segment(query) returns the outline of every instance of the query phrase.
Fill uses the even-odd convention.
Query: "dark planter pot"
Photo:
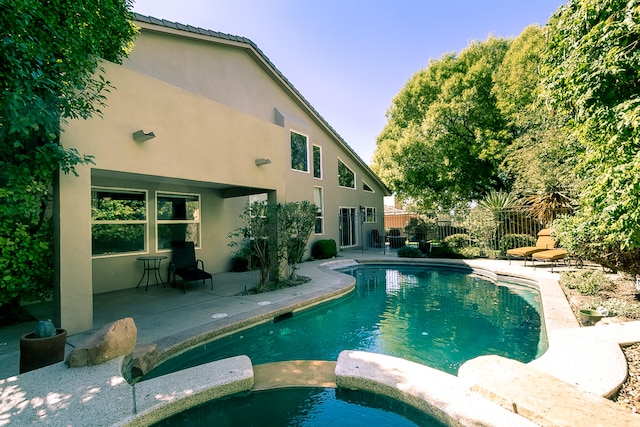
[[[64,360],[67,333],[66,329],[57,328],[55,336],[40,338],[36,338],[34,332],[23,335],[20,339],[20,373],[23,373],[53,364]]]
[[[406,241],[406,236],[389,236],[388,239],[390,244],[390,248],[394,249],[398,249],[404,246]]]
[[[428,255],[430,251],[430,242],[422,240],[421,239],[418,246],[423,255]]]

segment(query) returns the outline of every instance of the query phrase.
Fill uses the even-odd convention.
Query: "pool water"
[[[333,425],[346,426],[382,426],[407,427],[411,426],[442,427],[440,423],[415,409],[392,400],[371,394],[356,391],[327,388],[295,388],[253,392],[249,394],[211,401],[170,417],[153,425],[157,427],[172,426],[214,426],[221,427],[250,426],[271,427],[292,426],[321,427]]]
[[[291,317],[257,326],[202,345],[167,361],[150,372],[143,379],[151,378],[204,363],[239,355],[247,355],[254,365],[287,360],[326,360],[335,361],[342,350],[360,350],[396,356],[454,374],[464,362],[481,355],[495,354],[527,363],[536,358],[546,347],[539,293],[532,288],[514,283],[495,283],[465,271],[413,266],[373,266],[367,265],[340,270],[356,277],[356,290],[348,296],[295,314]]]

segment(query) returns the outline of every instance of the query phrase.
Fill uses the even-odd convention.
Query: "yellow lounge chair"
[[[507,250],[507,257],[510,263],[512,257],[523,257],[526,265],[527,258],[531,259],[532,254],[556,248],[557,242],[551,238],[551,229],[543,229],[538,232],[538,238],[535,246],[523,247],[515,248]]]
[[[534,260],[545,261],[552,263],[552,267],[551,272],[553,272],[553,269],[557,261],[563,260],[568,256],[568,252],[564,249],[551,249],[553,250],[548,250],[535,253],[532,256],[532,263],[534,263]],[[535,263],[534,266],[535,269]]]

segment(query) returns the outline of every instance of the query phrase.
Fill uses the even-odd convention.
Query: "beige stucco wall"
[[[351,153],[345,150],[291,90],[286,87],[280,77],[265,71],[265,66],[250,48],[236,48],[232,41],[230,46],[212,43],[207,36],[189,34],[186,38],[184,33],[177,30],[162,28],[162,32],[153,31],[154,26],[143,24],[141,34],[129,59],[124,65],[141,73],[157,78],[261,119],[272,122],[274,107],[284,116],[284,172],[286,176],[286,194],[280,193],[284,201],[313,200],[313,186],[322,186],[325,200],[325,233],[317,238],[333,238],[338,240],[338,207],[374,206],[379,214],[379,226],[383,229],[383,198],[385,190],[370,175],[370,171],[365,171]],[[290,129],[309,136],[309,151],[314,144],[321,147],[323,158],[323,176],[321,180],[313,178],[312,174],[293,170],[289,166],[289,143],[288,134]],[[338,156],[356,175],[357,189],[338,188],[337,161]],[[363,178],[375,193],[362,192]],[[336,91],[335,95],[338,99],[342,94]],[[195,70],[202,71],[197,76]]]
[[[226,188],[252,188],[270,192],[278,202],[313,200],[314,186],[322,187],[324,196],[324,234],[312,237],[310,244],[318,238],[331,238],[339,242],[338,211],[340,207],[374,206],[379,214],[379,228],[383,227],[383,189],[378,182],[326,127],[312,111],[249,49],[178,36],[142,30],[131,57],[121,66],[106,62],[107,79],[116,87],[108,95],[103,117],[72,121],[66,125],[61,139],[63,145],[94,156],[95,165],[78,168],[79,176],[61,175],[59,198],[59,284],[61,325],[73,333],[92,327],[92,294],[134,287],[140,278],[142,267],[137,254],[97,257],[91,256],[91,186],[145,190],[148,195],[148,254],[171,255],[165,251],[156,251],[154,197],[157,191],[196,194],[201,196],[201,245],[196,256],[204,260],[207,271],[214,273],[229,270],[232,251],[228,246],[227,234],[239,225],[239,216],[247,197],[224,197]],[[318,145],[322,150],[322,179],[315,179],[312,173],[293,171],[290,166],[290,130],[306,134],[309,139],[309,163],[311,167],[311,146]],[[356,173],[357,190],[338,188],[338,157]],[[155,133],[155,138],[143,143],[134,141],[131,134],[138,130]],[[271,159],[271,164],[257,167],[253,161],[262,157]],[[362,179],[374,189],[374,193],[362,192]],[[162,265],[165,279],[168,260]]]

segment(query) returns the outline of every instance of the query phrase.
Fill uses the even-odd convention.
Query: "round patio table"
[[[155,280],[155,284],[158,285],[162,283],[165,288],[166,284],[163,280],[160,273],[160,267],[161,261],[167,258],[167,256],[142,256],[135,259],[143,262],[143,273],[141,278],[136,286],[137,289],[142,282],[143,282],[146,276],[146,284],[145,291],[149,290],[148,289],[150,276],[153,274]]]

